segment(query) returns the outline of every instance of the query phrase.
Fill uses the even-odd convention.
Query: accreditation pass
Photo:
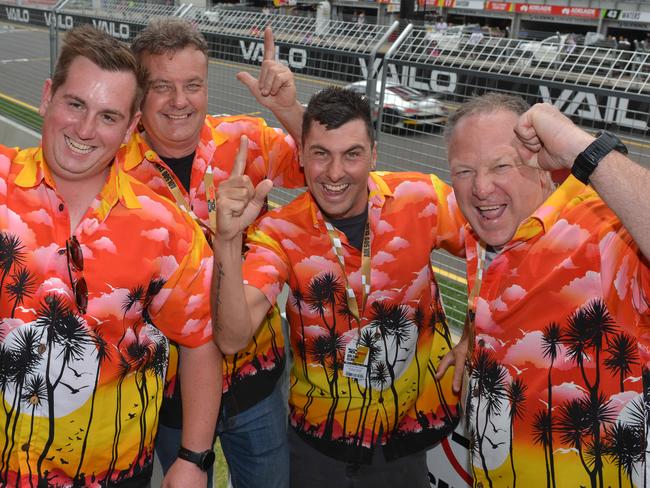
[[[343,367],[343,373],[344,377],[351,378],[358,380],[365,380],[368,366],[369,356],[369,349],[367,346],[361,345],[352,341],[346,345],[344,366]]]

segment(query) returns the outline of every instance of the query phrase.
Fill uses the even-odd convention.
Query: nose
[[[494,188],[494,182],[492,176],[489,172],[484,172],[478,171],[474,177],[473,184],[473,193],[477,198],[482,199],[486,198],[493,192]]]
[[[176,88],[173,92],[171,102],[172,106],[177,109],[183,109],[187,104],[187,98],[184,90]]]
[[[333,182],[337,182],[345,176],[344,165],[339,157],[334,157],[328,165],[327,169],[326,174],[329,180]]]
[[[95,124],[95,120],[92,114],[85,114],[79,121],[76,129],[78,138],[86,140],[94,138],[96,128]]]

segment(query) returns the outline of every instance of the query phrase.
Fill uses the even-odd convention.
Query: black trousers
[[[291,461],[290,467],[291,477],[291,488],[430,488],[426,458],[426,451],[387,462],[384,457],[379,446],[375,449],[372,464],[368,465],[349,464],[329,457],[321,453],[302,440],[295,432],[293,428],[289,427],[288,433]]]

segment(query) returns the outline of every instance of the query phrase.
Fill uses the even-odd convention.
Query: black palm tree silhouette
[[[128,327],[125,323],[126,314],[133,309],[139,304],[142,306],[142,303],[145,298],[146,294],[144,285],[140,284],[129,290],[129,291],[123,301],[122,305],[123,319],[123,332],[120,339],[117,344],[118,351],[127,333]],[[140,312],[142,313],[142,307]]]
[[[386,429],[387,431],[390,424],[390,422],[384,400],[383,393],[385,384],[390,381],[390,377],[386,363],[379,361],[374,364],[370,374],[370,378],[371,384],[375,385],[380,392],[378,402],[383,408],[386,421]]]
[[[507,399],[506,382],[507,373],[506,369],[490,356],[486,349],[481,347],[475,353],[475,357],[472,374],[478,397],[477,404],[475,408],[475,416],[476,434],[478,441],[477,449],[481,460],[483,469],[490,488],[494,484],[490,478],[483,449],[483,444],[487,427],[493,416],[500,415],[502,403]],[[479,423],[479,419],[482,403],[485,403],[484,414],[485,412],[485,424],[481,427]]]
[[[135,383],[140,399],[141,410],[139,419],[140,437],[139,449],[136,459],[140,460],[144,452],[144,445],[146,437],[146,411],[148,404],[148,392],[146,376],[148,371],[152,364],[151,361],[155,344],[147,335],[142,337],[136,336],[136,339],[127,346],[126,351],[126,357],[131,366],[131,370],[135,372]]]
[[[600,436],[600,425],[611,423],[615,420],[615,413],[610,401],[606,399],[604,395],[600,393],[594,402],[590,394],[582,398],[570,400],[560,405],[557,423],[557,430],[563,443],[578,450],[581,462],[590,479],[592,487],[600,486],[598,477],[599,463],[603,454],[603,448]],[[598,422],[598,428],[594,427]]]
[[[511,468],[513,475],[513,483],[512,487],[516,488],[516,472],[514,464],[513,433],[515,420],[523,418],[524,409],[524,405],[526,398],[525,393],[527,389],[527,385],[525,385],[520,377],[518,377],[509,383],[507,390],[507,395],[510,405],[510,426],[509,449]]]
[[[154,338],[155,345],[151,359],[151,368],[156,378],[155,406],[159,404],[159,387],[164,384],[168,364],[169,352],[169,343],[165,336],[159,333],[156,339]],[[155,432],[154,429],[150,429],[151,437],[149,442],[153,445]]]
[[[636,340],[631,336],[621,331],[608,340],[608,347],[606,351],[609,355],[604,361],[605,367],[613,373],[619,376],[620,391],[624,392],[624,384],[625,376],[631,373],[633,366],[638,364],[638,346]]]
[[[623,423],[619,421],[615,425],[605,427],[605,441],[604,454],[611,458],[618,468],[618,482],[619,488],[622,486],[622,469],[628,477],[630,488],[633,488],[632,476],[636,468],[636,463],[643,463],[645,451],[644,447],[645,441],[644,429],[638,429],[638,426]]]
[[[564,338],[569,357],[574,360],[580,369],[581,375],[589,393],[589,399],[590,405],[597,405],[599,401],[599,392],[601,368],[601,353],[609,335],[615,333],[616,327],[612,318],[608,311],[605,302],[596,298],[570,316],[568,320],[568,325]],[[592,485],[596,481],[603,487],[602,454],[601,423],[594,423],[592,427],[593,435],[589,440],[589,449],[585,449],[585,454],[593,455],[594,469],[591,475]],[[594,377],[591,381],[587,375],[584,360],[592,354],[595,373]]]
[[[551,479],[549,461],[549,451],[548,447],[550,443],[550,439],[553,431],[553,422],[550,410],[547,409],[537,411],[534,415],[532,424],[533,442],[542,445],[544,450],[546,473],[547,487],[551,487]]]
[[[331,439],[332,435],[334,419],[338,402],[338,395],[337,386],[338,372],[341,365],[341,358],[344,348],[344,343],[340,335],[335,331],[328,331],[327,334],[315,337],[309,349],[312,356],[323,368],[329,387],[332,402],[328,411],[323,434],[323,438],[327,439]]]
[[[80,453],[80,458],[74,479],[75,483],[82,485],[83,478],[81,471],[86,451],[88,440],[92,425],[96,395],[98,386],[101,368],[104,362],[110,359],[110,349],[100,330],[95,330],[91,338],[91,340],[95,347],[95,352],[97,359],[97,364],[95,372],[95,377],[91,399],[91,405],[87,424],[85,430],[85,434]]]
[[[68,306],[63,304],[58,296],[50,295],[42,307],[35,325],[47,329],[47,357],[45,377],[47,391],[48,417],[48,437],[38,461],[37,466],[39,481],[44,480],[42,468],[42,464],[48,454],[54,440],[55,428],[54,399],[55,391],[60,383],[65,371],[71,362],[81,360],[84,355],[85,348],[91,341],[84,323]],[[56,356],[61,366],[53,382],[51,381],[52,365],[52,360],[55,345],[58,349]]]
[[[0,270],[2,273],[0,280],[0,294],[4,288],[4,283],[7,276],[10,272],[12,267],[21,265],[25,262],[26,252],[23,244],[19,237],[5,232],[0,232]]]
[[[9,464],[15,443],[15,434],[19,417],[21,412],[21,405],[20,400],[22,396],[25,383],[38,364],[40,357],[37,351],[38,341],[38,334],[36,329],[24,327],[17,329],[15,338],[10,350],[11,357],[13,362],[12,374],[11,378],[14,388],[14,395],[11,406],[11,417],[13,420],[13,426],[9,434],[9,421],[5,427],[5,442],[2,453],[2,458],[5,468],[4,475],[4,479],[8,480]]]
[[[380,331],[384,347],[385,365],[387,367],[390,379],[389,385],[392,393],[394,406],[393,424],[388,423],[386,426],[386,431],[388,435],[397,429],[399,414],[399,398],[395,384],[395,372],[394,368],[397,362],[399,350],[410,337],[410,330],[414,323],[408,318],[408,309],[404,306],[400,304],[394,304],[383,301],[376,301],[371,304],[370,325],[377,328]],[[389,350],[387,340],[388,337],[392,337],[394,342],[393,358],[389,358]]]
[[[338,277],[333,272],[325,272],[318,275],[310,280],[305,301],[310,309],[318,313],[325,326],[331,330],[334,330],[336,326],[336,298],[344,292],[344,287]],[[326,310],[329,305],[332,315],[332,325],[329,325],[326,319]]]
[[[25,298],[28,298],[32,296],[36,289],[37,279],[29,270],[23,267],[19,267],[11,276],[11,282],[7,283],[6,290],[10,301],[13,301],[11,316],[13,318],[17,307],[23,304]]]
[[[551,427],[548,433],[547,442],[543,447],[548,450],[548,466],[550,469],[550,484],[546,484],[554,488],[556,486],[554,462],[553,434],[552,423],[553,400],[552,399],[552,374],[554,363],[557,358],[559,352],[559,348],[562,342],[562,335],[560,326],[556,322],[552,322],[543,329],[542,342],[542,350],[543,356],[551,361],[548,371],[547,380],[547,403],[549,423]]]
[[[27,379],[21,398],[24,404],[29,408],[31,407],[31,414],[30,429],[26,445],[30,446],[34,429],[34,416],[36,407],[41,405],[47,398],[47,390],[45,381],[43,375],[33,375]],[[29,455],[30,451],[29,448],[26,452],[26,463],[28,467],[30,486],[32,486],[32,467],[29,461]]]
[[[363,390],[357,381],[357,387],[362,397],[362,403],[354,437],[357,445],[362,445],[367,417],[372,401],[372,391],[370,375],[373,368],[378,360],[380,352],[378,345],[380,339],[375,329],[369,328],[364,328],[359,339],[359,347],[365,347],[368,351],[368,365],[366,369],[365,384]]]
[[[122,385],[126,377],[131,372],[131,364],[124,355],[119,350],[115,352],[119,355],[118,360],[118,377],[116,401],[116,411],[114,419],[114,425],[115,429],[111,453],[111,459],[105,478],[106,485],[110,485],[115,468],[119,455],[118,451],[119,439],[121,434],[122,422],[121,414],[122,410]]]

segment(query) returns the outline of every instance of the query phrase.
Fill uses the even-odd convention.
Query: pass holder
[[[346,345],[345,354],[345,359],[343,369],[343,376],[349,378],[359,380],[365,380],[369,361],[369,348],[353,341],[352,341]]]

